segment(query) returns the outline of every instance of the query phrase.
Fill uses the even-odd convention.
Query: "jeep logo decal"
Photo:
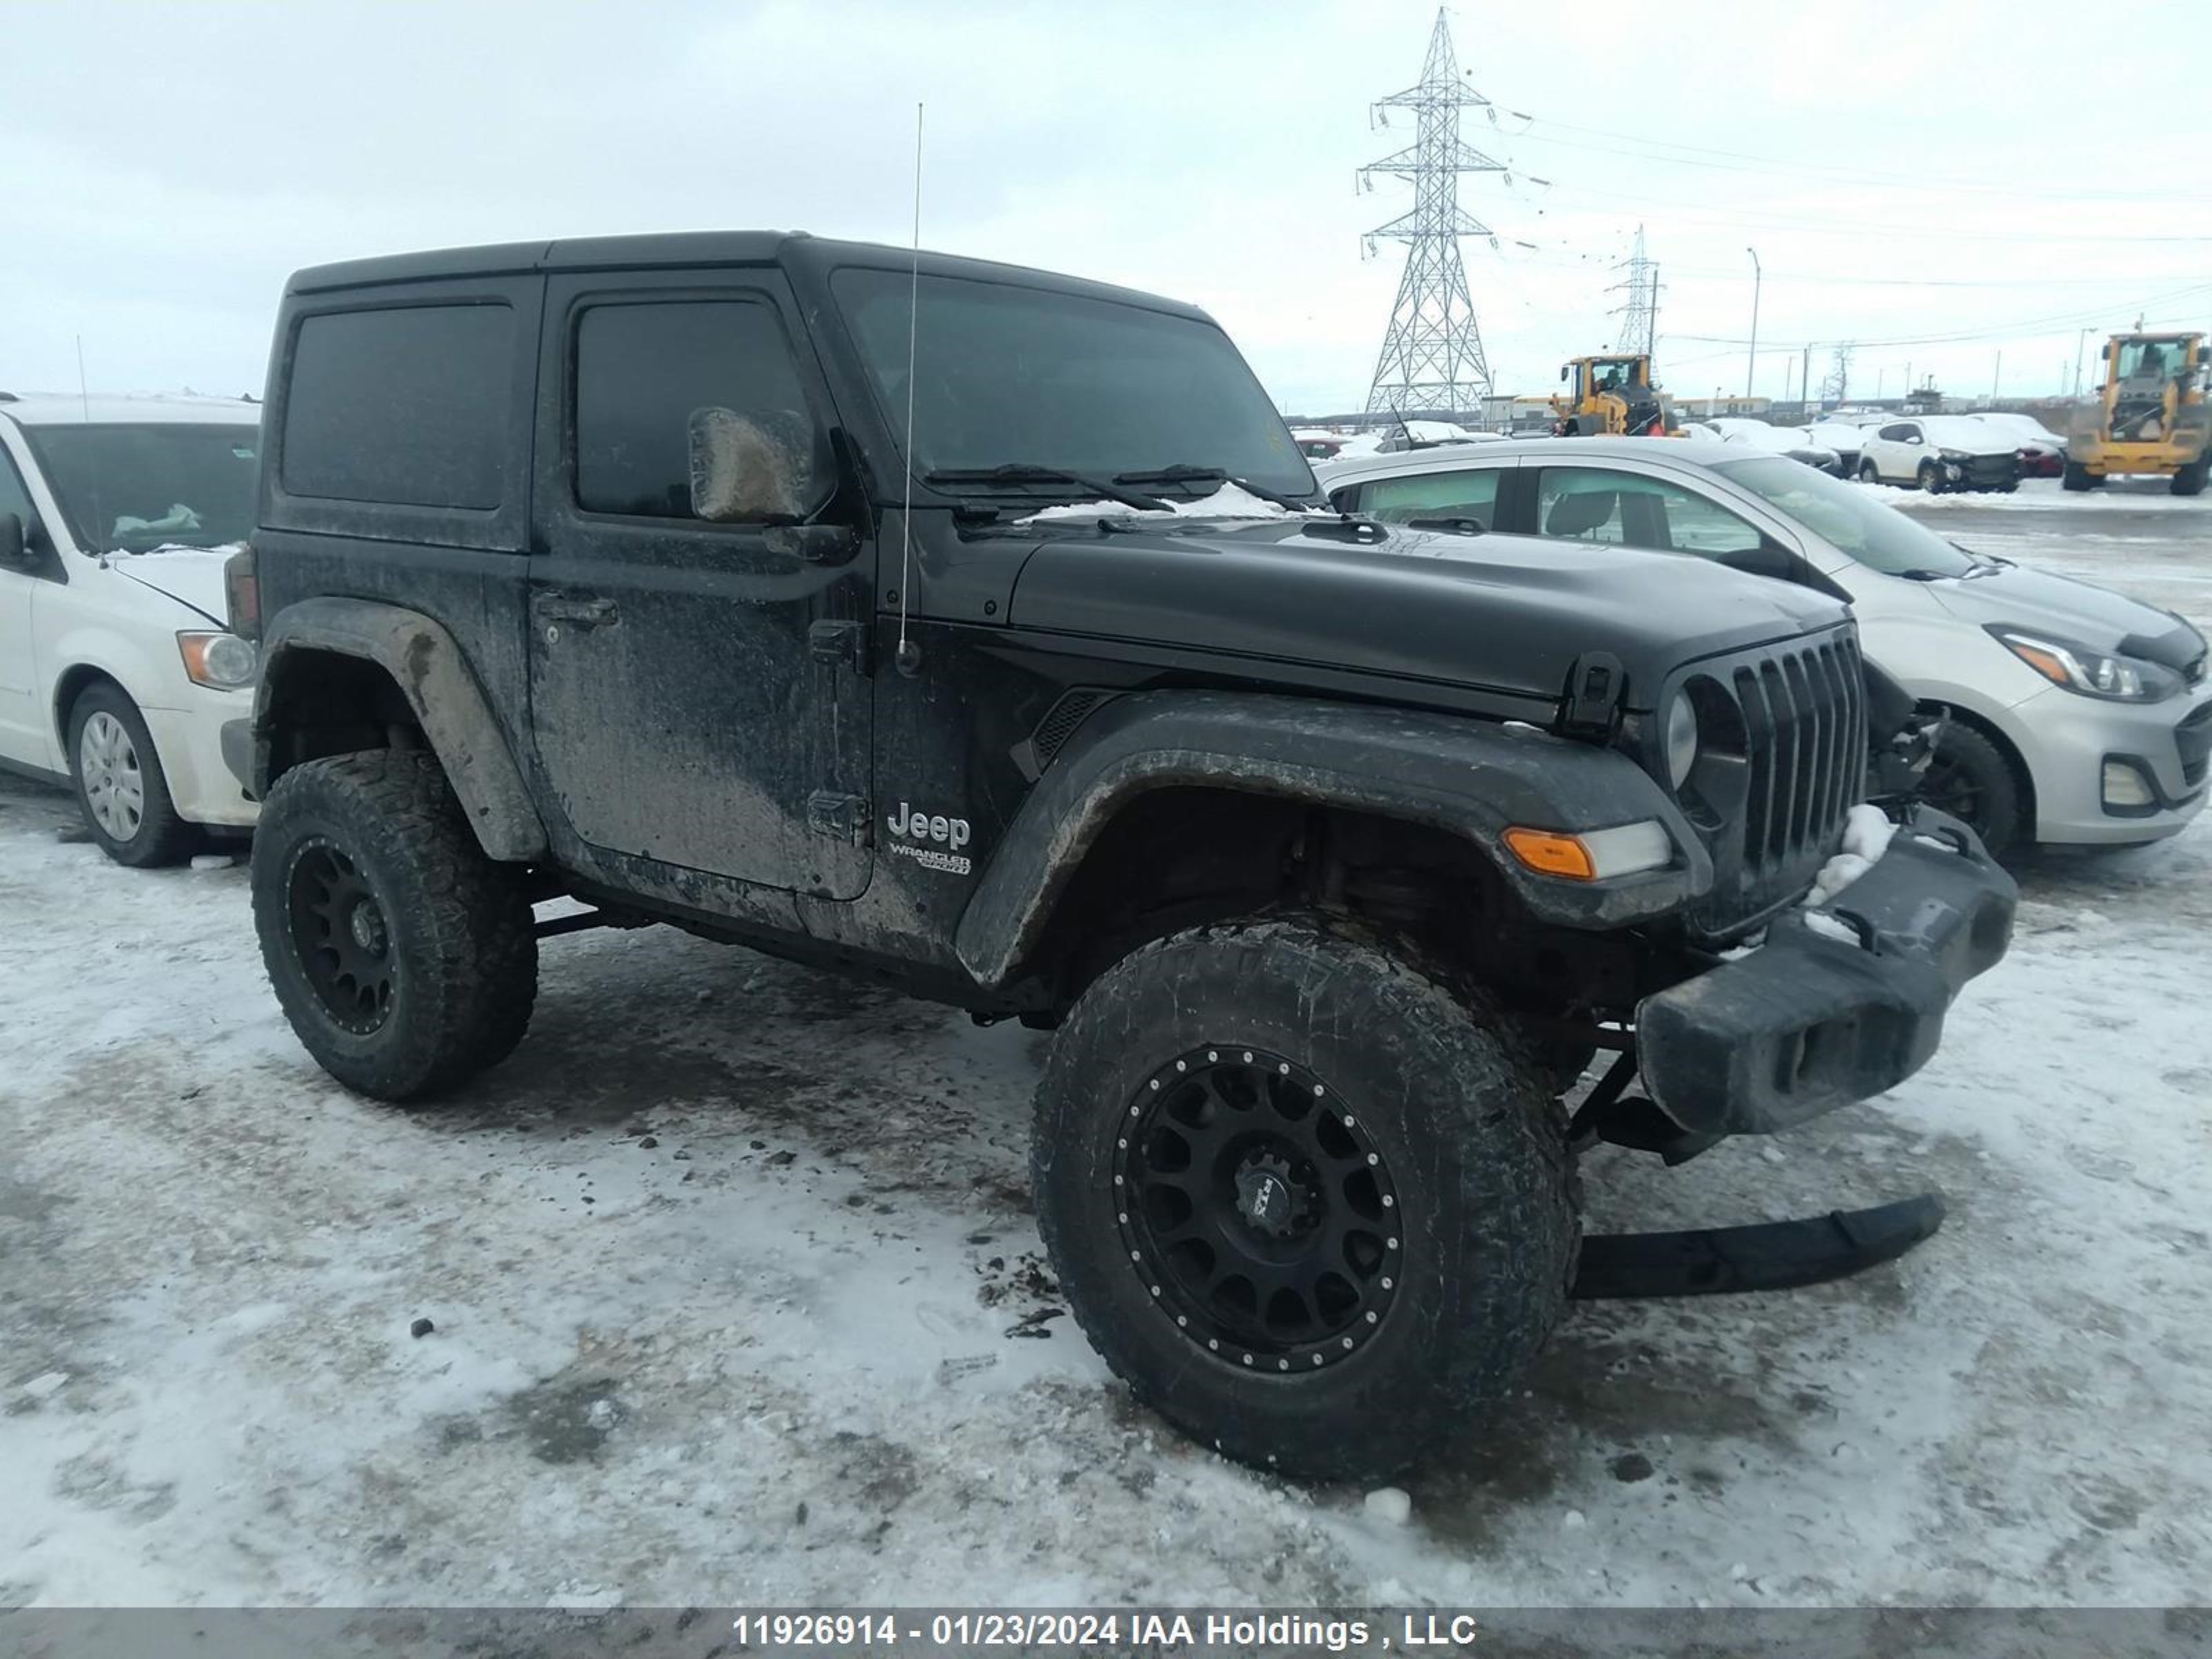
[[[912,859],[923,867],[964,876],[971,872],[972,860],[958,853],[971,838],[971,827],[968,819],[916,811],[902,799],[898,813],[886,821],[892,836],[902,838],[889,848],[893,854]]]
[[[907,802],[902,800],[899,814],[888,821],[890,830],[895,835],[919,841],[926,840],[949,846],[953,851],[965,846],[970,838],[970,823],[963,818],[932,816],[911,810]]]

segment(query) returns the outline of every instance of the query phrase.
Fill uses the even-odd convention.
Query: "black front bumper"
[[[237,779],[248,799],[253,799],[252,722],[248,718],[227,721],[220,730],[219,737],[222,757],[226,765]]]
[[[2017,888],[1963,823],[1932,808],[1911,807],[1883,858],[1821,911],[1855,929],[1856,943],[1814,932],[1802,909],[1782,912],[1769,926],[1764,947],[1646,998],[1638,1013],[1638,1060],[1646,1091],[1671,1119],[1692,1136],[1775,1132],[1896,1085],[1934,1054],[1948,1006],[1966,981],[1999,961],[2009,943]]]

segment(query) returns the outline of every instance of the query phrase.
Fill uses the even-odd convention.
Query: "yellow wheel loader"
[[[2087,490],[2112,476],[2135,474],[2168,477],[2173,495],[2193,495],[2203,491],[2212,468],[2212,404],[2206,403],[2207,339],[2203,333],[2114,334],[2104,347],[2105,380],[2098,403],[2075,410],[2069,428],[2063,483],[2066,490]]]
[[[1663,435],[1667,429],[1662,393],[1652,382],[1650,360],[1647,355],[1579,357],[1563,366],[1559,378],[1569,385],[1567,394],[1551,398],[1557,435]]]

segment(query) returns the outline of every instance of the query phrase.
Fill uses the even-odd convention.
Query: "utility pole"
[[[1754,288],[1747,370],[1746,398],[1752,397],[1755,368],[1760,289],[1763,274],[1759,258],[1754,248],[1747,246],[1746,251],[1750,255],[1754,269]]]
[[[1799,382],[1800,399],[1809,410],[1813,403],[1809,379],[1809,362],[1810,342],[1803,346],[1801,355]]]
[[[1413,210],[1368,234],[1368,242],[1382,238],[1406,242],[1409,252],[1366,404],[1368,413],[1433,408],[1453,411],[1485,409],[1492,385],[1458,244],[1462,235],[1496,236],[1457,205],[1457,182],[1463,172],[1504,172],[1503,165],[1462,143],[1459,135],[1461,110],[1489,106],[1489,100],[1462,80],[1443,9],[1439,8],[1419,83],[1373,106],[1386,122],[1391,108],[1412,109],[1417,118],[1415,143],[1358,171],[1364,188],[1377,173],[1414,185]]]
[[[2082,394],[2082,364],[2087,337],[2093,331],[2088,326],[2080,329],[2077,337],[2077,349],[2074,368],[2072,396],[2077,398]]]
[[[1992,404],[1999,399],[2002,377],[2002,347],[1996,348],[1991,398]]]

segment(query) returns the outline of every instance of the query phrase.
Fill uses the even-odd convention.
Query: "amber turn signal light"
[[[1526,867],[1540,873],[1577,880],[1593,880],[1598,872],[1589,851],[1577,836],[1516,826],[1504,831],[1503,842],[1516,860]]]

